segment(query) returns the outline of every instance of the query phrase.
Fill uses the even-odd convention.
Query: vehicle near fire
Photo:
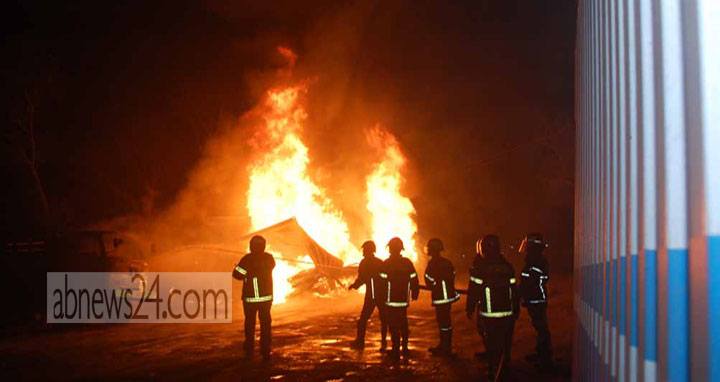
[[[149,270],[148,264],[145,260],[142,252],[130,245],[114,231],[91,231],[76,231],[58,235],[50,246],[50,256],[48,260],[49,269],[53,271],[84,272],[141,272]]]
[[[56,232],[22,240],[14,239],[6,240],[4,251],[0,257],[0,265],[4,271],[1,285],[3,290],[16,291],[5,295],[5,302],[13,306],[12,311],[3,318],[7,321],[32,317],[40,321],[45,312],[45,288],[47,272],[147,272],[149,268],[144,251],[135,242],[121,238],[116,231],[86,230]]]
[[[148,271],[148,264],[144,259],[144,253],[136,246],[130,245],[114,231],[88,230],[79,230],[65,233],[58,233],[49,235],[48,239],[40,239],[9,241],[6,245],[4,257],[6,261],[18,263],[30,263],[44,267],[47,271],[70,272],[137,272]]]

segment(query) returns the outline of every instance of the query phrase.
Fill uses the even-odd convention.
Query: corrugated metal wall
[[[576,121],[577,127],[574,289],[576,318],[574,380],[665,381],[720,381],[720,0],[580,0],[578,7],[576,55]]]

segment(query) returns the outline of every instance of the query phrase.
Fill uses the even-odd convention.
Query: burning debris
[[[250,184],[247,193],[247,208],[253,230],[267,233],[295,226],[306,238],[304,251],[297,248],[285,248],[283,244],[289,235],[282,235],[275,240],[268,236],[268,250],[280,258],[293,260],[276,268],[275,277],[278,287],[275,292],[280,302],[297,287],[324,295],[332,294],[343,286],[341,280],[352,276],[345,266],[359,262],[362,255],[350,239],[350,228],[341,210],[337,209],[325,190],[313,181],[309,174],[310,163],[309,150],[301,138],[307,117],[303,99],[308,90],[308,82],[291,86],[269,89],[265,100],[252,111],[261,115],[261,126],[257,126],[251,145],[261,153],[248,167]],[[377,126],[366,132],[367,143],[377,152],[377,158],[372,171],[366,178],[366,205],[371,221],[358,232],[372,232],[372,238],[379,243],[387,242],[390,237],[399,236],[406,240],[410,258],[417,261],[417,252],[414,240],[417,230],[413,217],[415,210],[410,200],[401,193],[402,175],[406,160],[395,137]],[[297,257],[308,255],[316,269],[307,271],[307,263],[297,262]],[[288,49],[279,48],[280,53],[287,58]]]
[[[274,278],[274,294],[276,303],[285,302],[288,295],[311,294],[320,297],[328,297],[336,295],[345,290],[345,286],[357,271],[357,267],[353,265],[345,266],[341,260],[328,252],[309,236],[294,217],[239,238],[239,242],[242,247],[218,244],[197,244],[182,246],[154,257],[151,268],[169,271],[203,271],[224,272],[248,251],[244,246],[254,235],[262,235],[270,244],[266,249],[275,256],[276,266],[273,272]]]
[[[370,150],[364,150],[362,160],[370,171],[357,177],[364,180],[364,190],[342,200],[333,200],[329,195],[338,195],[325,188],[311,175],[325,170],[311,160],[310,150],[303,140],[308,120],[306,100],[310,87],[310,81],[300,81],[289,85],[270,88],[259,103],[245,114],[233,129],[209,142],[207,158],[199,163],[186,189],[169,212],[156,221],[148,236],[165,240],[161,254],[173,253],[170,259],[158,259],[150,269],[175,270],[181,262],[184,270],[227,270],[245,253],[247,240],[254,234],[260,234],[267,238],[267,251],[275,256],[277,265],[274,270],[275,302],[284,302],[287,296],[310,291],[318,296],[331,296],[346,288],[362,256],[357,244],[370,238],[381,245],[397,235],[406,243],[408,258],[417,261],[415,209],[411,201],[402,191],[407,160],[397,139],[391,133],[377,125],[365,130],[365,142]],[[292,65],[296,57],[284,47],[278,51]],[[195,224],[200,218],[204,222],[219,211],[224,218],[212,220],[210,224]],[[243,237],[237,237],[238,229],[254,233]],[[290,77],[285,69],[280,76],[284,81]],[[337,206],[352,206],[353,210],[342,210]],[[182,251],[182,261],[176,257]]]
[[[336,209],[324,190],[313,181],[308,174],[309,161],[308,150],[302,140],[303,124],[307,117],[301,98],[307,90],[307,85],[299,85],[282,89],[273,89],[268,91],[265,103],[260,110],[263,114],[264,126],[259,126],[253,143],[262,154],[249,166],[250,184],[247,193],[247,206],[253,230],[259,230],[285,220],[294,216],[298,222],[320,245],[346,262],[360,261],[360,253],[351,243],[348,226],[344,219],[342,212]]]
[[[268,251],[276,257],[276,267],[274,271],[275,293],[276,302],[284,302],[287,296],[309,292],[322,297],[327,297],[345,290],[346,279],[351,278],[356,271],[356,267],[351,265],[345,266],[342,260],[331,254],[316,242],[299,224],[295,217],[286,220],[247,235],[240,239],[241,243],[247,242],[252,236],[259,235],[265,237],[268,243]]]
[[[357,273],[357,267],[353,266],[341,268],[332,276],[314,269],[304,270],[291,277],[288,281],[293,288],[291,294],[287,297],[299,296],[305,294],[311,294],[316,297],[327,298],[339,296],[347,292],[347,286],[351,283],[355,273]]]

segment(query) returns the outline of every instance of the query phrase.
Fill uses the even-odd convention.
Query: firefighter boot
[[[381,315],[381,344],[380,351],[381,353],[385,353],[387,348],[387,337],[388,327],[382,315],[383,315],[382,310],[379,310],[379,311]]]
[[[443,337],[441,337],[441,342],[443,349],[443,355],[449,357],[453,357],[455,356],[452,351],[452,329],[448,330],[443,333]]]
[[[433,355],[439,355],[442,353],[443,349],[443,332],[441,329],[439,332],[439,341],[438,345],[429,348],[428,351]]]
[[[391,330],[391,341],[392,345],[391,350],[387,351],[388,356],[392,359],[399,359],[400,353],[400,341],[401,343],[400,335],[399,331]]]
[[[441,353],[443,346],[443,342],[442,344],[443,338],[443,332],[441,329],[439,332],[439,337],[440,341],[438,345],[428,348],[428,351],[433,355],[438,355]]]
[[[409,358],[410,354],[410,352],[408,346],[408,341],[405,337],[402,342],[402,354],[404,358]]]
[[[355,340],[351,344],[351,348],[358,350],[364,349],[365,343],[365,335],[366,331],[367,323],[362,321],[357,321],[357,335]]]
[[[399,359],[400,357],[400,351],[399,346],[397,346],[394,342],[392,345],[392,349],[387,352],[388,356],[392,359]]]
[[[452,331],[451,330],[447,331],[440,331],[440,344],[430,352],[434,355],[441,356],[453,357],[452,350]]]
[[[244,356],[248,359],[252,358],[254,351],[254,338],[250,340],[246,339],[243,344]]]

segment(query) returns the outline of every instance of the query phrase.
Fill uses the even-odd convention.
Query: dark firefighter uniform
[[[430,239],[426,247],[428,253],[431,257],[426,268],[424,276],[425,282],[431,291],[432,304],[435,308],[437,322],[439,330],[440,343],[438,346],[428,349],[434,354],[452,355],[452,337],[451,304],[459,300],[460,295],[456,292],[454,284],[455,276],[455,270],[450,260],[441,256],[440,252],[444,249],[444,245],[440,239]]]
[[[478,254],[474,260],[470,272],[470,277],[466,310],[469,316],[478,310],[478,317],[484,330],[488,361],[488,373],[491,378],[502,379],[506,376],[511,360],[511,346],[514,323],[519,314],[519,301],[515,276],[513,267],[499,251],[499,239],[494,235],[487,235],[478,242]]]
[[[542,236],[538,234],[529,234],[524,239],[520,247],[520,252],[525,252],[525,264],[520,275],[520,292],[523,304],[526,308],[537,334],[536,351],[536,360],[541,368],[552,368],[551,337],[547,320],[547,283],[549,279],[549,264],[542,254],[545,245],[542,240]]]
[[[380,277],[386,282],[385,299],[385,313],[392,339],[392,350],[391,355],[395,357],[399,356],[400,345],[402,339],[402,349],[405,356],[409,355],[408,344],[409,330],[407,316],[407,309],[411,298],[417,300],[419,293],[419,279],[413,264],[409,259],[401,256],[400,252],[403,248],[402,241],[398,238],[392,238],[388,245],[390,249],[390,257],[384,261]]]
[[[233,272],[233,277],[244,282],[242,291],[243,307],[245,317],[244,326],[245,339],[244,350],[248,355],[253,353],[256,315],[260,318],[260,343],[261,351],[264,357],[269,356],[271,343],[271,309],[273,298],[273,285],[272,272],[275,266],[275,261],[272,255],[265,252],[265,241],[262,237],[256,236],[251,239],[251,252],[242,257]]]
[[[360,317],[357,323],[357,335],[355,340],[353,346],[360,349],[364,348],[364,343],[367,325],[369,319],[377,306],[381,322],[381,350],[386,349],[387,325],[382,298],[385,281],[381,280],[380,273],[383,264],[382,260],[374,256],[375,250],[375,245],[373,241],[368,241],[363,244],[364,259],[360,263],[358,267],[358,276],[354,283],[349,286],[350,289],[358,289],[360,286],[365,285],[365,296],[363,306]]]

